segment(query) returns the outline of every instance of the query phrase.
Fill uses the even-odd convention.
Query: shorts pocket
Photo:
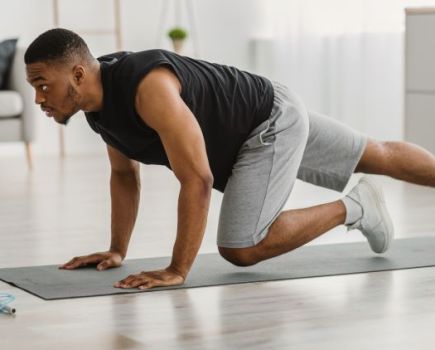
[[[250,136],[245,142],[243,146],[244,148],[253,149],[261,147],[266,147],[272,145],[274,142],[276,137],[274,133],[274,126],[272,125],[268,119],[266,125],[263,130],[261,130],[253,135]]]

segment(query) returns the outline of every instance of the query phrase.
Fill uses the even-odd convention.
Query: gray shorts
[[[281,212],[297,179],[341,192],[345,188],[361,157],[367,141],[367,136],[331,118],[312,111],[308,111],[299,96],[280,83],[273,82],[275,96],[271,116],[253,130],[240,149],[230,177],[227,183],[222,201],[218,226],[217,244],[222,247],[239,248],[254,246],[266,237],[269,227]]]

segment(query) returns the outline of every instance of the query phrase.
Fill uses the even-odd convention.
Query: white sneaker
[[[394,237],[394,229],[392,221],[388,212],[381,187],[369,176],[363,176],[358,183],[347,195],[359,203],[362,207],[363,212],[362,217],[353,224],[347,225],[347,232],[354,229],[358,229],[367,238],[371,248],[376,253],[384,253],[389,248],[390,244]]]

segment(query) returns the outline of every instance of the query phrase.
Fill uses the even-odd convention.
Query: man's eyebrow
[[[45,80],[42,76],[38,76],[30,80],[27,81],[30,82],[32,84],[37,81],[40,80]]]

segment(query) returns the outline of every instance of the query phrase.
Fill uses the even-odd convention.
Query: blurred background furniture
[[[406,8],[405,56],[405,97],[404,132],[406,140],[417,144],[435,153],[435,138],[434,134],[435,126],[435,41],[432,36],[435,31],[435,8]]]
[[[24,59],[25,48],[18,46],[15,53],[9,78],[6,90],[0,90],[0,142],[14,142],[21,141],[25,143],[26,156],[29,169],[32,169],[32,163],[31,144],[35,138],[35,119],[38,113],[38,108],[34,101],[34,95],[32,87],[27,83],[26,78]]]

